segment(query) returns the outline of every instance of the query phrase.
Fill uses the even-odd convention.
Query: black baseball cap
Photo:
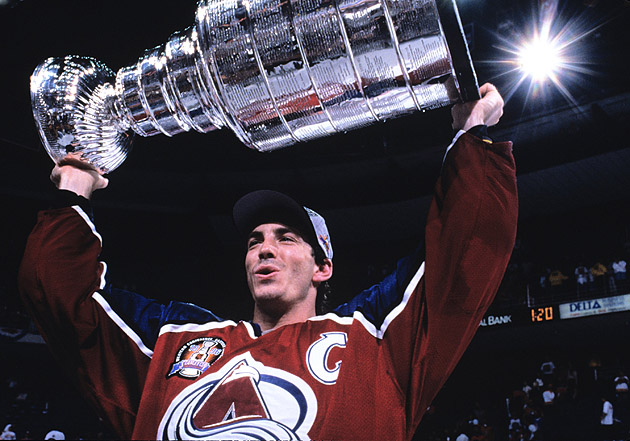
[[[319,247],[323,252],[325,257],[332,260],[333,252],[329,233],[324,218],[313,210],[303,206],[287,195],[276,191],[268,190],[259,190],[247,194],[238,200],[233,207],[233,218],[236,228],[243,237],[247,237],[257,226],[267,223],[280,223],[295,229],[303,236],[304,240],[312,246],[315,251]]]

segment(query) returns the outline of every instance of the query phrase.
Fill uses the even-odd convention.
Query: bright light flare
[[[546,40],[540,37],[536,38],[522,46],[518,54],[518,62],[523,73],[537,82],[543,82],[548,79],[553,78],[561,69],[562,63],[561,52],[561,48],[552,41]]]
[[[499,71],[497,75],[489,80],[493,81],[501,77],[506,82],[504,96],[506,103],[523,86],[527,88],[525,101],[545,99],[556,90],[572,105],[576,105],[576,101],[570,90],[576,87],[584,87],[586,81],[585,76],[597,75],[590,67],[593,63],[587,52],[586,38],[606,23],[602,18],[596,20],[585,14],[567,16],[566,11],[559,7],[559,0],[539,0],[537,8],[532,12],[534,17],[528,24],[522,23],[527,31],[517,26],[518,20],[506,21],[500,31],[494,34],[499,42],[495,47],[506,56],[499,59],[483,61]]]

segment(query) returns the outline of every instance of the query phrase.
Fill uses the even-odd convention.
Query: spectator
[[[550,268],[546,268],[544,272],[539,276],[539,286],[541,290],[541,291],[546,292],[549,287],[549,276],[551,272]]]
[[[530,399],[530,392],[532,391],[532,387],[526,380],[523,384],[523,386],[522,390],[525,394],[528,399]]]
[[[481,441],[484,439],[484,435],[478,419],[474,418],[468,422],[468,433],[470,436],[470,441]]]
[[[601,294],[606,292],[605,284],[606,280],[607,269],[601,262],[597,262],[589,269],[594,279],[594,283],[596,291]]]
[[[614,411],[612,403],[605,397],[601,397],[602,405],[602,412],[600,417],[601,437],[601,441],[611,441],[615,440],[613,425],[614,423],[613,415]]]
[[[65,440],[65,435],[63,432],[56,430],[50,430],[46,435],[44,439],[45,440]]]
[[[549,383],[543,392],[544,414],[542,429],[544,439],[554,440],[557,439],[558,423],[558,413],[555,405],[556,397],[556,393],[553,384]]]
[[[528,425],[528,435],[526,439],[528,441],[533,441],[541,439],[538,435],[538,426],[536,423],[532,423]]]
[[[606,281],[606,289],[609,294],[616,294],[617,290],[616,281],[613,266],[614,262],[609,264],[607,268]]]
[[[539,382],[539,387],[543,387],[544,384],[548,384],[553,382],[556,380],[555,377],[556,367],[550,356],[546,356],[543,362],[540,367],[540,372],[544,378],[542,383]]]
[[[549,275],[548,279],[554,294],[563,293],[561,292],[565,291],[564,283],[569,278],[558,269],[552,271]]]
[[[619,371],[617,376],[614,380],[614,384],[616,397],[614,405],[616,414],[615,418],[621,422],[622,426],[626,432],[630,429],[630,400],[629,396],[630,390],[630,380],[623,371]]]
[[[542,420],[541,411],[539,408],[533,407],[531,403],[526,405],[523,411],[524,415],[524,424],[528,426],[534,424],[538,430],[540,426]]]
[[[580,263],[576,268],[574,272],[575,274],[577,286],[577,297],[579,298],[583,295],[588,291],[588,277],[589,271],[587,267]]]
[[[597,290],[595,282],[595,277],[591,271],[592,267],[590,267],[588,273],[588,284],[589,292],[593,293],[594,292]]]
[[[13,432],[12,428],[12,424],[7,424],[4,429],[2,433],[0,435],[0,440],[16,440],[16,436],[15,432]]]
[[[612,267],[615,279],[617,283],[617,288],[621,290],[625,291],[627,287],[627,283],[626,260],[620,259],[612,263]]]
[[[457,436],[456,441],[469,441],[469,437],[464,433],[462,432]]]
[[[551,406],[554,404],[556,396],[553,384],[548,384],[543,393],[543,399],[545,406]]]
[[[521,425],[515,425],[510,428],[509,433],[508,441],[522,441],[524,438],[524,431]]]
[[[619,371],[618,375],[614,378],[615,389],[618,399],[620,395],[627,396],[630,388],[630,379],[625,375],[623,371]]]

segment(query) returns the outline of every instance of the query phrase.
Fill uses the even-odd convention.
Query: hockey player
[[[499,122],[504,102],[492,84],[481,86],[482,100],[453,106],[453,126],[458,132],[446,155],[427,220],[424,241],[414,253],[400,260],[392,274],[326,315],[316,315],[317,291],[333,275],[332,245],[323,218],[284,195],[266,191],[247,194],[234,206],[234,220],[247,245],[245,264],[248,283],[255,305],[252,321],[227,321],[204,309],[175,301],[166,305],[105,285],[106,265],[98,260],[102,242],[92,220],[89,200],[95,190],[107,187],[107,178],[79,163],[57,165],[51,174],[61,197],[57,208],[41,212],[27,245],[20,273],[21,294],[47,343],[90,402],[122,438],[153,439],[333,439],[338,440],[411,439],[423,414],[461,357],[498,289],[515,240],[517,212],[515,168],[509,142],[491,142],[485,128]]]

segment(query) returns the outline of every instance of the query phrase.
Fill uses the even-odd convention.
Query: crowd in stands
[[[463,386],[466,380],[456,379],[456,383],[445,388],[446,395],[438,398],[428,411],[415,439],[425,441],[608,441],[630,439],[630,381],[625,373],[627,364],[603,361],[596,357],[577,361],[547,357],[540,359],[540,366],[536,368],[517,359],[502,362],[496,371],[505,371],[506,378],[499,379],[496,372],[487,371],[485,376],[478,371],[461,374],[476,379]],[[76,407],[85,407],[85,403],[72,394],[65,397],[59,396],[59,388],[52,385],[42,390],[38,390],[41,380],[31,377],[8,376],[2,387],[0,427],[5,427],[0,439],[116,439],[94,416],[76,414]],[[73,414],[70,418],[64,412]]]
[[[582,256],[572,257],[566,256],[554,262],[545,264],[536,263],[520,255],[517,248],[511,259],[495,302],[506,306],[551,304],[579,299],[620,295],[630,293],[630,277],[627,273],[627,266],[626,251],[619,251],[617,256],[611,256],[599,258],[586,258]]]
[[[115,439],[78,394],[67,378],[56,366],[46,347],[40,344],[14,344],[10,351],[11,356],[2,360],[2,383],[0,387],[0,429],[5,428],[0,435],[0,440],[73,439]],[[21,347],[18,351],[15,346]]]
[[[475,404],[460,413],[459,419],[452,413],[452,409],[430,409],[417,436],[417,440],[440,441],[618,441],[630,439],[630,405],[629,392],[630,382],[624,368],[615,363],[605,366],[598,357],[591,358],[578,365],[572,360],[564,360],[559,363],[550,357],[544,357],[539,368],[528,372],[513,365],[515,377],[504,385],[501,391],[489,389],[487,385],[476,389],[477,396],[451,396],[449,403],[464,399]]]
[[[17,300],[17,294],[8,291],[6,284],[0,283],[0,298],[4,302],[0,306],[0,350],[4,354],[0,363],[0,440],[85,439],[114,439],[70,383],[68,377],[60,368],[41,339],[30,339],[26,337],[38,334],[36,328]]]
[[[627,267],[627,263],[622,257],[616,260],[609,261],[605,264],[600,261],[596,261],[591,266],[586,266],[583,262],[579,262],[574,269],[569,275],[565,275],[561,269],[557,268],[553,269],[547,268],[544,273],[540,275],[539,281],[539,285],[542,290],[551,290],[560,294],[573,291],[578,299],[586,297],[594,293],[609,295],[625,294],[628,288]]]

